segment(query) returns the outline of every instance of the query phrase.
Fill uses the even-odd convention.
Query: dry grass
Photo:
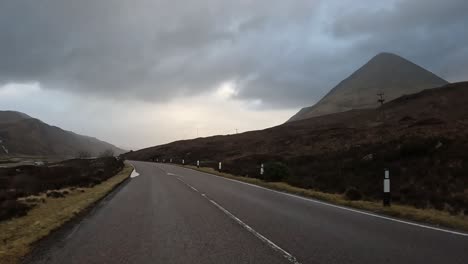
[[[322,192],[314,190],[295,187],[283,182],[266,182],[259,179],[237,176],[225,173],[219,172],[211,168],[198,168],[195,166],[184,166],[192,169],[232,179],[257,185],[267,188],[280,191],[320,200],[334,204],[355,208],[380,214],[413,221],[427,223],[433,225],[468,231],[468,217],[461,215],[452,215],[447,212],[433,209],[419,209],[411,206],[394,204],[390,207],[383,207],[381,201],[352,201],[348,200],[342,195]]]
[[[119,184],[129,177],[133,169],[132,165],[126,164],[124,168],[121,172],[105,181],[91,188],[70,188],[59,190],[63,193],[69,192],[62,198],[55,198],[47,197],[45,193],[35,196],[22,198],[20,199],[35,206],[30,210],[26,216],[0,222],[0,263],[17,263],[21,257],[28,253],[33,243],[46,236],[52,231],[58,228],[81,212],[89,207],[110,192]]]

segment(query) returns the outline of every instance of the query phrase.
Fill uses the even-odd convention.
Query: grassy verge
[[[427,223],[433,225],[468,231],[468,217],[461,215],[452,215],[447,212],[433,209],[419,209],[411,206],[394,204],[390,207],[383,207],[381,201],[352,201],[348,200],[342,195],[322,192],[314,190],[295,187],[283,182],[266,182],[260,179],[243,177],[219,172],[211,168],[198,168],[195,166],[184,166],[192,169],[248,183],[253,184],[267,188],[280,191],[320,200],[334,204],[369,211],[375,213],[413,221]]]
[[[65,195],[63,198],[51,198],[44,194],[22,198],[27,203],[33,204],[34,208],[29,211],[27,215],[9,220],[0,222],[0,263],[17,263],[21,257],[28,253],[33,243],[46,236],[51,232],[59,227],[102,198],[131,175],[133,168],[130,164],[126,164],[124,168],[121,172],[105,181],[91,188],[69,188],[57,191]]]

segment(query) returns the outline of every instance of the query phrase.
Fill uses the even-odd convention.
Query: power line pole
[[[379,96],[378,101],[381,105],[382,106],[384,104],[385,100],[384,95],[386,94],[382,93],[378,93],[377,96]]]
[[[391,201],[390,180],[390,172],[388,168],[384,169],[383,190],[383,206],[389,206],[391,205]],[[384,142],[383,132],[385,128],[384,126],[385,124],[385,113],[383,107],[382,107],[385,101],[384,95],[386,95],[382,92],[377,94],[378,98],[378,100],[377,100],[380,104],[381,119],[383,131],[380,133],[381,139],[381,144],[385,143]],[[385,158],[383,155],[383,161],[385,164]]]

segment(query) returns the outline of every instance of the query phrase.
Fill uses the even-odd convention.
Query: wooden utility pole
[[[382,93],[378,93],[377,96],[379,96],[378,101],[381,105],[382,106],[384,104],[385,100],[384,95],[386,94]]]
[[[388,168],[384,169],[383,192],[383,206],[390,206],[391,204],[390,180],[390,173]],[[383,130],[380,134],[381,139],[381,143],[383,146],[384,140],[383,135],[385,120],[385,113],[383,107],[382,107],[385,101],[384,94],[383,92],[377,94],[378,98],[377,102],[379,102],[381,106],[380,108],[381,114],[382,130]],[[383,157],[383,161],[385,162],[385,157]]]

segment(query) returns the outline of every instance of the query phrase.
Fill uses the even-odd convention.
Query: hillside
[[[354,110],[292,122],[268,129],[227,136],[218,136],[173,142],[169,144],[153,147],[125,154],[128,159],[140,160],[171,159],[179,164],[182,158],[188,164],[194,164],[198,158],[204,166],[216,167],[217,161],[223,161],[223,169],[230,173],[252,177],[259,177],[259,164],[274,161],[282,162],[288,169],[290,174],[282,180],[294,185],[330,192],[342,193],[350,186],[357,187],[368,199],[379,199],[381,194],[381,183],[383,168],[390,167],[395,200],[420,207],[448,208],[454,212],[461,210],[468,214],[468,175],[464,172],[468,167],[468,81],[427,90],[414,94],[400,97],[376,109],[368,109]]]
[[[313,106],[304,108],[288,120],[288,122],[304,119],[317,116],[357,109],[374,108],[378,107],[377,96],[378,93],[385,93],[385,99],[389,101],[406,94],[412,94],[430,88],[439,87],[448,83],[439,77],[417,65],[397,55],[389,53],[380,53],[374,57],[362,67],[341,82],[335,87],[316,104]]]
[[[117,154],[123,153],[123,150],[103,141],[91,137],[79,135],[45,123],[37,119],[31,117],[23,113],[11,111],[0,111],[0,156],[13,156],[18,155],[41,156],[59,156],[66,157],[75,156],[80,152],[86,151],[95,156],[106,150],[112,150]]]

